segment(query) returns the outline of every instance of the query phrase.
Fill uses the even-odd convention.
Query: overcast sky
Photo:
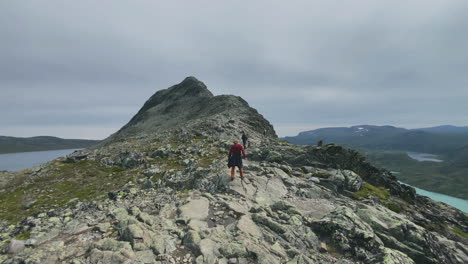
[[[412,128],[445,124],[468,125],[468,0],[377,1],[373,0],[275,1],[184,1],[62,0],[30,1],[0,0],[0,135],[19,136],[51,135],[69,138],[103,139],[124,125],[153,93],[177,83],[191,75],[203,81],[214,94],[235,94],[244,98],[273,124],[279,135],[295,135],[301,131],[321,127],[366,124],[386,124]]]

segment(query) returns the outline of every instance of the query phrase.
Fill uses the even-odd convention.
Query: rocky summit
[[[271,124],[238,96],[214,96],[203,83],[191,76],[181,83],[154,94],[128,124],[96,147],[76,152],[35,168],[15,173],[3,171],[0,175],[0,263],[71,263],[75,264],[122,263],[284,263],[293,264],[326,263],[375,263],[398,264],[421,263],[468,263],[468,216],[457,209],[416,194],[413,188],[401,185],[389,171],[372,166],[358,152],[332,144],[319,147],[294,145],[278,139]],[[227,165],[227,152],[234,139],[240,139],[241,130],[249,134],[244,179],[230,180]]]

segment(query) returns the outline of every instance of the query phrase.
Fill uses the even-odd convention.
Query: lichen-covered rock
[[[439,263],[441,259],[445,259],[449,262],[453,261],[456,263],[457,259],[465,261],[468,261],[467,254],[457,249],[456,242],[448,243],[441,242],[445,239],[436,234],[432,233],[408,220],[405,216],[396,213],[381,206],[375,206],[361,205],[356,212],[362,220],[369,224],[382,240],[386,247],[390,247],[405,253],[417,262],[432,263]]]
[[[414,264],[415,262],[405,254],[401,252],[387,248],[385,248],[382,253],[375,257],[371,260],[371,263],[394,264]]]
[[[129,264],[133,263],[133,259],[129,258],[120,252],[104,251],[102,251],[98,249],[94,249],[90,252],[88,260],[90,264],[112,263],[119,264]]]
[[[17,253],[21,251],[25,248],[25,244],[24,241],[18,240],[13,239],[10,243],[8,247],[8,253],[13,254]]]
[[[320,233],[330,237],[330,238],[337,247],[344,252],[349,252],[353,255],[362,260],[368,261],[376,254],[378,254],[384,245],[380,238],[376,235],[371,227],[360,219],[352,210],[347,207],[341,206],[321,220],[317,221],[313,223],[314,229]]]

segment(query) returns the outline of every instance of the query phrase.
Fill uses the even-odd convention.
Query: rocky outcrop
[[[20,188],[0,191],[1,209],[9,208],[26,216],[18,221],[11,215],[0,222],[0,263],[227,263],[401,263],[466,263],[468,259],[466,234],[468,217],[458,210],[416,195],[412,188],[401,186],[389,172],[373,167],[356,152],[334,145],[319,147],[303,147],[293,145],[263,134],[265,122],[256,115],[245,103],[230,97],[214,99],[218,102],[242,103],[236,111],[243,114],[232,123],[226,121],[232,117],[222,110],[206,118],[189,119],[183,127],[169,125],[167,129],[154,123],[153,115],[181,96],[192,97],[180,99],[187,103],[214,98],[201,83],[190,78],[180,84],[153,96],[129,124],[100,147],[75,153],[28,173]],[[226,158],[233,131],[241,122],[251,134],[245,168],[245,178],[230,181]],[[14,205],[25,198],[36,200],[28,209]],[[149,123],[159,133],[149,133],[144,129]],[[167,113],[174,114],[169,106]]]
[[[254,131],[263,134],[266,130],[266,135],[272,137],[276,137],[276,134],[271,124],[266,120],[254,109],[250,107],[246,101],[241,98],[236,96],[226,95],[214,96],[207,88],[205,84],[193,77],[187,77],[180,83],[169,88],[161,90],[156,93],[148,100],[134,117],[123,127],[116,133],[104,141],[102,145],[109,144],[114,141],[125,140],[126,137],[155,133],[173,128],[179,128],[183,129],[188,133],[197,133],[197,131],[210,132],[211,135],[228,136],[238,135],[243,131],[252,135]]]

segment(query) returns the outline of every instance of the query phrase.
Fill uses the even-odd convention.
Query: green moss
[[[399,213],[402,211],[403,211],[403,206],[399,203],[393,200],[389,201],[384,202],[384,205],[389,209],[394,212]]]
[[[74,163],[67,163],[55,162],[55,171],[52,171],[46,176],[35,179],[34,182],[24,187],[14,189],[9,192],[4,192],[0,193],[0,218],[14,224],[26,217],[36,213],[67,205],[68,201],[76,197],[81,201],[90,201],[102,199],[106,197],[108,192],[121,188],[125,184],[133,179],[134,173],[130,170],[126,170],[119,167],[106,167],[94,161],[85,161]],[[23,205],[26,200],[35,202],[27,208]]]
[[[454,227],[450,228],[453,232],[460,236],[464,238],[468,238],[468,233],[464,232],[464,231],[457,227]]]
[[[291,145],[291,143],[285,140],[279,138],[275,138],[274,140],[279,143],[290,145]]]
[[[18,188],[14,190],[7,193],[7,191],[0,193],[0,217],[5,220],[11,223],[15,223],[23,218],[23,211],[22,200],[25,190],[22,188]]]
[[[15,239],[20,240],[25,240],[30,239],[31,232],[29,231],[24,233],[23,233],[15,237]]]
[[[193,190],[189,188],[185,188],[183,189],[178,191],[177,194],[178,198],[184,198],[188,196],[190,191]]]
[[[193,143],[197,143],[202,141],[203,140],[207,139],[207,137],[195,137],[197,138],[193,138],[191,142]]]
[[[444,230],[448,229],[447,225],[443,223],[430,222],[422,225],[425,228],[430,231],[439,232],[439,233],[443,230]]]
[[[387,200],[390,196],[390,194],[388,190],[383,187],[380,187],[374,186],[368,183],[365,183],[363,187],[358,191],[353,194],[353,198],[357,199],[361,198],[365,198],[369,196],[374,196],[384,200]]]

